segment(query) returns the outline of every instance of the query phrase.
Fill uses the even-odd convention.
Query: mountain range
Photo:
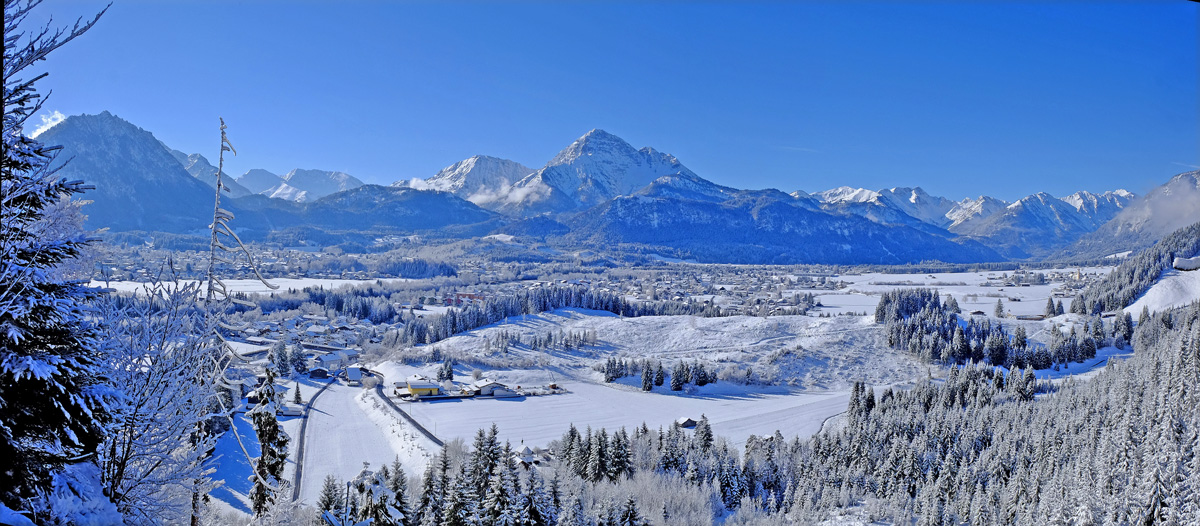
[[[565,247],[635,247],[641,251],[660,249],[704,261],[754,263],[897,263],[926,261],[971,262],[1054,257],[1099,257],[1152,241],[1200,209],[1200,185],[1196,171],[1180,175],[1141,198],[1121,189],[1099,194],[1080,192],[1061,198],[1038,192],[1011,203],[987,196],[957,201],[929,194],[917,186],[875,190],[841,187],[814,193],[735,189],[706,181],[673,156],[647,147],[637,148],[616,136],[598,129],[585,133],[537,170],[497,157],[475,156],[446,167],[430,178],[399,181],[389,187],[369,185],[344,172],[296,169],[281,176],[256,168],[235,179],[222,175],[228,190],[226,206],[239,216],[235,223],[252,239],[278,230],[300,228],[381,233],[410,232],[466,237],[504,231]],[[69,162],[62,175],[87,180],[98,188],[89,195],[89,226],[121,230],[202,232],[211,216],[216,169],[204,156],[173,150],[142,129],[107,112],[69,117],[38,138],[62,146]]]

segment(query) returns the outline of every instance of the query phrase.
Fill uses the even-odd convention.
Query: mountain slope
[[[972,223],[990,216],[1006,208],[1010,203],[988,196],[981,196],[975,199],[966,198],[954,205],[945,215],[949,223],[945,227],[953,231],[955,227],[970,228]]]
[[[648,185],[661,176],[675,174],[696,176],[674,157],[649,148],[635,149],[622,139],[599,129],[589,132],[556,155],[547,165],[515,183],[501,197],[480,203],[485,206],[518,215],[533,215],[546,212],[556,213],[582,210],[622,195],[628,195]]]
[[[339,192],[349,190],[363,186],[363,182],[352,176],[343,172],[306,169],[295,169],[281,177],[284,183],[262,192],[272,197],[300,201],[312,201]]]
[[[251,169],[236,179],[238,183],[247,189],[251,194],[261,194],[285,182],[280,176],[263,169]]]
[[[169,151],[150,133],[105,111],[101,114],[71,116],[38,137],[43,143],[63,145],[60,162],[67,161],[59,176],[71,179],[81,179],[96,187],[81,197],[93,202],[82,209],[88,215],[87,228],[109,228],[115,230],[157,230],[177,232],[204,231],[212,218],[213,188],[189,173]]]
[[[1128,204],[1110,220],[1091,233],[1081,237],[1075,244],[1065,249],[1060,255],[1074,257],[1101,257],[1116,253],[1146,248],[1168,234],[1200,219],[1200,170],[1177,174],[1167,182]]]
[[[952,226],[949,231],[981,242],[1012,258],[1044,257],[1056,252],[1094,230],[1107,221],[1129,201],[1129,192],[1120,191],[1106,193],[1100,196],[1082,192],[1065,199],[1058,199],[1045,193],[1033,194],[1009,205],[1002,210],[977,220]]]
[[[897,264],[936,259],[951,262],[976,262],[1002,259],[998,254],[976,243],[957,243],[904,226],[884,226],[856,216],[838,216],[805,207],[800,199],[780,192],[770,193],[748,192],[723,202],[640,195],[618,197],[572,218],[565,223],[573,230],[564,239],[571,243],[593,246],[611,246],[615,244],[632,244],[665,247],[686,251],[699,261],[729,263],[874,263]]]
[[[452,193],[459,197],[475,203],[484,203],[496,200],[514,183],[535,171],[515,161],[493,157],[477,155],[444,168],[429,179],[397,182],[391,186],[400,187],[424,188]]]
[[[202,154],[193,154],[189,155],[177,150],[171,149],[164,144],[164,148],[194,177],[204,182],[215,189],[217,167],[212,165]],[[225,194],[231,197],[243,197],[251,194],[251,192],[227,174],[222,173],[222,183],[228,190]]]

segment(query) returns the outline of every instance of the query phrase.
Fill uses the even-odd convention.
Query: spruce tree
[[[337,480],[333,475],[327,475],[324,480],[321,492],[316,505],[318,510],[318,519],[324,512],[329,511],[340,517],[344,507],[343,496],[343,489],[344,485]]]
[[[998,299],[994,309],[994,313],[995,317],[999,318],[1003,318],[1005,315],[1005,311],[1002,299]]]
[[[101,15],[86,23],[78,22],[69,30],[24,31],[22,26],[38,1],[5,0],[4,27],[3,161],[0,167],[0,460],[0,503],[14,510],[26,510],[29,502],[49,490],[53,474],[68,464],[89,460],[105,436],[104,427],[110,416],[108,400],[115,393],[105,386],[96,329],[80,307],[98,293],[81,282],[67,281],[56,275],[56,269],[80,255],[90,241],[82,232],[54,235],[46,234],[50,211],[62,200],[89,189],[81,182],[55,177],[63,163],[53,167],[60,147],[44,144],[24,134],[25,122],[40,109],[43,99],[33,84],[46,75],[23,79],[25,69],[46,58],[48,54],[90,29]]]
[[[274,369],[268,367],[264,384],[258,391],[259,404],[249,414],[253,421],[261,453],[254,463],[254,483],[249,495],[255,516],[260,515],[269,508],[271,503],[275,502],[287,456],[288,436],[280,429],[277,417],[279,398],[274,383],[276,377]]]
[[[654,385],[660,387],[664,385],[665,379],[666,374],[661,362],[658,362],[654,374]]]
[[[641,386],[643,391],[651,391],[653,387],[653,374],[650,367],[644,367],[642,371],[641,378]]]
[[[387,480],[388,489],[393,493],[394,497],[391,506],[399,513],[399,517],[394,517],[395,524],[398,526],[415,526],[415,522],[408,504],[407,495],[407,476],[397,455],[392,465]]]

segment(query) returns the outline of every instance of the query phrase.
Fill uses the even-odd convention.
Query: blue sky
[[[1200,164],[1197,43],[1198,4],[1183,1],[1018,3],[771,2],[767,3],[505,3],[117,1],[91,32],[53,54],[40,87],[54,91],[45,109],[69,115],[108,110],[154,133],[171,147],[215,159],[218,116],[223,116],[240,155],[226,164],[231,175],[261,167],[281,174],[295,167],[342,170],[374,184],[431,175],[442,167],[477,153],[509,158],[536,168],[591,128],[604,128],[638,147],[649,146],[676,155],[687,167],[715,182],[736,187],[815,191],[842,185],[876,188],[914,186],[954,199],[985,194],[1012,200],[1039,190],[1060,196],[1082,189],[1098,191],[1123,187],[1140,193]],[[99,9],[102,2],[52,0],[40,9],[61,24]]]

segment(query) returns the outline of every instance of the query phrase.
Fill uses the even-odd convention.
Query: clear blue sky
[[[280,174],[296,167],[342,170],[374,184],[431,175],[442,167],[477,153],[509,158],[536,168],[589,129],[602,128],[633,143],[671,153],[704,178],[734,187],[816,191],[840,185],[869,187],[917,186],[954,199],[985,194],[1011,200],[1039,190],[1060,196],[1082,189],[1098,191],[1123,187],[1140,193],[1200,164],[1198,97],[1198,5],[1183,1],[1016,3],[681,3],[489,3],[117,1],[92,31],[57,52],[43,66],[51,74],[40,86],[54,90],[46,109],[70,115],[108,110],[148,130],[174,148],[215,159],[218,116],[224,116],[241,155],[227,164],[231,175],[261,167]],[[51,0],[40,9],[63,23],[96,10],[101,2]]]

